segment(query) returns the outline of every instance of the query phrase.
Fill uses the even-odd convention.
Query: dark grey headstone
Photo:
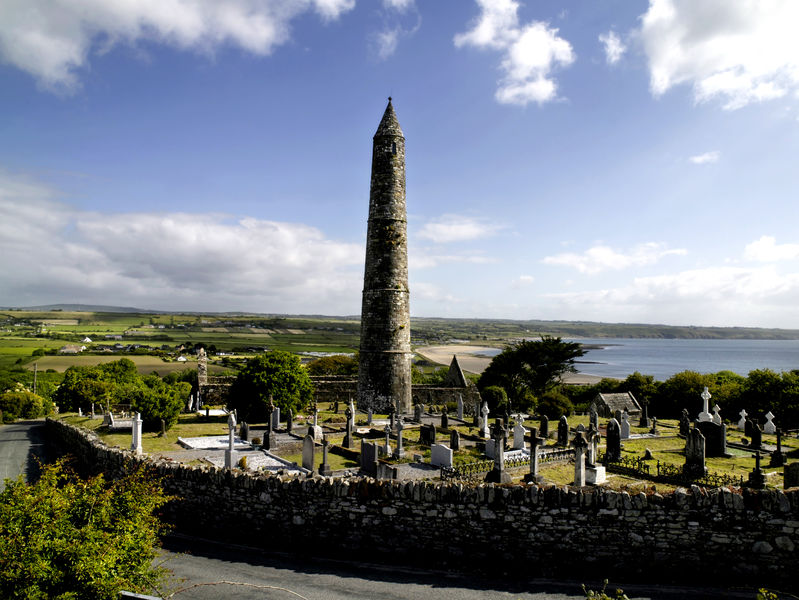
[[[762,432],[758,424],[751,420],[747,419],[747,427],[748,431],[746,433],[750,438],[750,442],[749,447],[754,450],[762,450]]]
[[[607,425],[605,462],[616,462],[620,460],[621,456],[621,434],[619,422],[614,418],[609,420]]]
[[[379,453],[377,444],[361,441],[361,462],[360,464],[362,472],[370,476],[375,477],[377,473],[377,466]]]
[[[460,450],[461,445],[460,442],[460,434],[457,430],[453,429],[450,434],[450,448],[454,451]]]
[[[567,447],[569,444],[569,427],[567,419],[565,416],[562,416],[559,421],[558,425],[557,444],[560,446]]]
[[[547,438],[549,434],[549,420],[547,416],[543,415],[540,420],[540,428],[539,426],[540,433],[540,437]]]
[[[695,425],[701,432],[705,439],[705,457],[722,457],[726,456],[726,425],[722,424],[718,425],[711,421],[705,421],[703,422],[697,422]]]
[[[447,408],[445,407],[443,410],[441,417],[441,428],[444,429],[449,429],[449,421]]]
[[[784,467],[784,484],[783,482],[784,489],[786,489],[799,486],[799,462],[795,462],[790,464],[786,464]]]
[[[431,446],[436,443],[436,427],[432,424],[427,425],[422,425],[419,430],[420,434],[419,443],[423,445]]]
[[[685,454],[685,463],[683,469],[684,474],[689,477],[696,477],[694,478],[704,477],[707,473],[707,469],[705,463],[705,439],[700,429],[695,427],[691,429],[686,439]]]
[[[306,435],[303,441],[302,462],[302,467],[313,472],[315,464],[315,445],[313,437],[310,435]]]
[[[690,432],[690,418],[687,409],[683,409],[680,417],[679,426],[679,434],[683,436],[687,437]]]
[[[242,420],[240,427],[240,438],[244,441],[249,441],[249,427],[247,423],[243,421]]]

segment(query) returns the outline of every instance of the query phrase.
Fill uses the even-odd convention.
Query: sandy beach
[[[485,346],[463,345],[450,344],[448,345],[419,347],[415,349],[416,353],[433,362],[448,366],[451,362],[453,355],[457,355],[458,361],[462,369],[469,372],[479,374],[486,368],[491,361],[490,357],[478,354],[487,350],[493,350],[494,348]],[[564,383],[579,384],[591,384],[599,382],[602,377],[578,373],[570,373],[563,376]]]

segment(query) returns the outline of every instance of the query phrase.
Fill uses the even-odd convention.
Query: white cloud
[[[535,280],[534,276],[528,275],[520,275],[520,276],[512,280],[511,285],[514,289],[518,289],[524,287],[530,286]]]
[[[608,270],[619,270],[631,267],[650,265],[655,263],[662,258],[669,255],[683,255],[688,252],[684,249],[669,249],[662,243],[649,242],[639,245],[625,252],[620,252],[606,245],[598,245],[590,248],[581,254],[573,253],[565,253],[546,257],[540,261],[546,264],[567,266],[577,269],[580,273],[593,274]]]
[[[689,157],[689,161],[694,164],[698,165],[716,163],[720,158],[720,151],[711,151],[702,154],[696,155]]]
[[[792,317],[786,319],[786,315],[794,315],[788,309],[799,302],[799,273],[781,274],[771,264],[759,268],[713,267],[651,277],[636,278],[628,285],[617,288],[547,295],[561,318],[577,318],[618,322],[638,322],[729,326],[733,324],[740,325],[790,328],[799,326],[799,319]]]
[[[568,66],[576,59],[570,42],[558,36],[558,29],[552,28],[546,22],[534,21],[524,26],[519,23],[518,14],[519,2],[515,0],[476,0],[482,11],[470,30],[456,35],[454,41],[456,47],[468,46],[498,50],[504,53],[501,65],[504,72],[495,96],[500,103],[524,105],[534,101],[540,104],[557,99],[557,85],[551,73],[555,68]]]
[[[51,190],[0,172],[0,252],[5,266],[0,272],[0,304],[21,305],[63,301],[183,310],[247,310],[265,312],[319,312],[321,298],[327,313],[354,314],[359,307],[364,247],[328,239],[320,230],[306,225],[247,218],[231,222],[220,215],[130,213],[111,215],[78,211],[51,199]]]
[[[443,215],[423,225],[418,234],[420,238],[428,239],[437,243],[444,243],[457,242],[489,237],[498,232],[501,226],[478,219],[456,215]]]
[[[219,46],[231,44],[257,55],[266,55],[289,39],[291,19],[312,10],[326,21],[335,19],[355,6],[355,0],[271,0],[267,2],[248,0],[148,0],[136,2],[125,0],[4,0],[0,5],[0,60],[32,74],[44,88],[69,92],[78,86],[80,71],[87,66],[92,51],[106,51],[118,43],[134,44],[144,40],[171,45],[181,49],[208,52]]]
[[[786,260],[791,260],[799,258],[799,244],[794,243],[776,244],[776,239],[771,236],[762,236],[761,238],[747,245],[744,250],[744,258],[748,260],[762,262],[774,262]]]
[[[400,12],[404,12],[409,10],[415,7],[415,0],[383,0],[384,7]]]
[[[418,31],[421,26],[421,17],[414,0],[383,0],[383,9],[381,13],[384,22],[383,29],[371,35],[371,47],[379,60],[385,60],[395,53],[402,38],[410,37]]]
[[[409,267],[411,271],[436,267],[442,264],[462,263],[480,265],[497,263],[497,261],[489,257],[479,255],[457,254],[442,255],[429,252],[429,249],[422,248],[417,250],[413,248],[409,256]]]
[[[799,91],[799,38],[796,34],[796,24],[799,20],[799,3],[794,0],[704,0],[650,0],[649,9],[641,18],[640,38],[649,63],[651,91],[657,97],[677,85],[692,84],[696,103],[720,99],[725,109],[738,109],[750,103],[774,99]]]
[[[613,30],[599,35],[599,41],[603,44],[606,57],[607,64],[612,65],[616,64],[621,58],[627,49],[626,45],[621,40]]]

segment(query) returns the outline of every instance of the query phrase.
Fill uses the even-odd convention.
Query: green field
[[[148,375],[156,371],[160,377],[171,372],[197,368],[196,360],[188,360],[184,362],[170,361],[166,362],[161,357],[144,355],[119,355],[115,354],[103,355],[69,355],[47,356],[37,358],[35,362],[40,370],[52,369],[61,373],[71,366],[88,366],[102,364],[115,361],[121,358],[127,358],[136,364],[139,373]],[[209,373],[222,373],[225,369],[218,365],[209,364]],[[33,369],[34,361],[27,365],[28,369]]]

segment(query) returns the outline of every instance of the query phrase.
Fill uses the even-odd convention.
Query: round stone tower
[[[384,413],[393,408],[400,413],[410,412],[411,406],[411,362],[407,246],[407,227],[405,181],[405,140],[390,99],[373,140],[373,150],[361,323],[358,407]]]

